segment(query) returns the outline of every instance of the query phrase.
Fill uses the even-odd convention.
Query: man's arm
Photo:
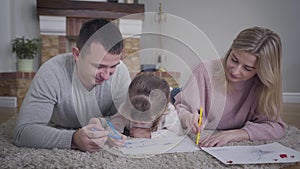
[[[47,69],[46,65],[43,65],[35,76],[31,84],[29,89],[23,102],[19,113],[18,114],[15,130],[14,140],[16,145],[21,146],[40,148],[66,148],[70,149],[72,137],[75,130],[68,130],[58,129],[48,126],[48,124],[52,116],[54,106],[57,102],[58,94],[60,92],[59,79],[56,79],[55,72],[50,72],[54,69]]]

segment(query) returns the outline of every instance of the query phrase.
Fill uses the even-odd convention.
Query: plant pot
[[[18,72],[33,72],[33,59],[19,59],[18,62]]]

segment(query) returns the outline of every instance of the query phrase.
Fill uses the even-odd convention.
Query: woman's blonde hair
[[[232,50],[239,50],[247,52],[256,56],[257,59],[256,64],[257,75],[260,80],[258,90],[259,95],[258,104],[258,111],[263,114],[270,118],[278,119],[281,110],[282,104],[281,74],[281,63],[282,47],[280,37],[274,32],[269,29],[258,27],[253,27],[244,30],[240,32],[233,42],[230,48],[226,54],[224,60],[224,66]]]

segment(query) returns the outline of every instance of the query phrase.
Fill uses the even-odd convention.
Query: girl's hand
[[[125,144],[125,142],[127,138],[126,136],[120,133],[117,133],[120,135],[117,135],[121,137],[119,138],[114,138],[109,135],[108,138],[107,143],[108,141],[108,144],[112,147],[123,147]]]
[[[241,129],[235,129],[237,130],[232,130],[222,131],[207,137],[201,141],[200,140],[199,146],[202,147],[215,147],[222,146],[230,142],[235,141],[244,141],[249,140],[249,136],[245,130]]]
[[[130,129],[130,136],[136,138],[151,138],[151,130],[146,128],[140,128],[134,127]]]

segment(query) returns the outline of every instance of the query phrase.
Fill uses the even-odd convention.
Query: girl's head
[[[259,80],[258,95],[258,109],[257,111],[266,115],[269,117],[273,117],[277,118],[281,109],[282,98],[281,89],[281,61],[282,49],[280,37],[274,32],[269,29],[258,27],[253,27],[244,30],[240,32],[233,42],[225,57],[224,62],[225,71],[226,77],[229,83],[234,82],[238,82],[245,81],[255,76],[257,76]]]
[[[150,74],[145,73],[139,75],[134,78],[129,86],[128,97],[127,101],[123,106],[122,111],[120,112],[123,116],[131,121],[133,126],[131,127],[139,127],[155,129],[160,118],[166,108],[167,104],[169,101],[170,90],[169,85],[166,81],[155,76]]]

